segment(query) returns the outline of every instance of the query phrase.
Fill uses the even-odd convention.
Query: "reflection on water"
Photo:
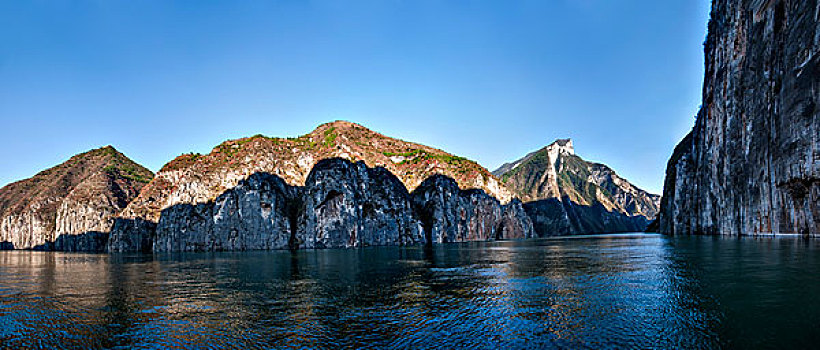
[[[101,255],[14,251],[0,252],[0,339],[4,347],[213,347],[246,348],[257,346],[281,348],[294,347],[528,348],[685,347],[813,346],[820,338],[816,331],[820,318],[820,261],[816,242],[797,239],[676,238],[639,234],[578,238],[401,248],[162,255]]]

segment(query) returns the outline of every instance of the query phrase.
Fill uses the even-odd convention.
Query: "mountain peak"
[[[569,138],[564,139],[558,139],[546,147],[547,151],[552,151],[558,154],[566,154],[573,155],[575,154],[572,140]]]
[[[639,215],[651,219],[656,215],[659,203],[658,196],[650,194],[634,186],[603,164],[588,162],[577,156],[571,138],[558,139],[545,147],[511,163],[507,163],[494,172],[522,201],[536,201],[554,198],[562,201],[567,200],[580,205],[589,206],[600,204],[608,211],[620,213],[629,216]]]
[[[191,154],[181,155],[162,167],[156,181],[143,191],[139,198],[129,205],[125,216],[157,220],[162,209],[177,204],[197,201],[204,202],[215,198],[225,191],[237,185],[239,181],[254,173],[265,172],[279,177],[291,186],[303,186],[314,165],[323,159],[336,158],[346,159],[352,162],[363,161],[370,167],[383,167],[398,177],[410,192],[427,178],[435,174],[441,174],[451,177],[464,189],[476,188],[481,189],[505,203],[512,197],[506,187],[486,169],[474,161],[448,153],[439,149],[386,136],[356,123],[345,121],[333,121],[320,125],[308,134],[294,137],[272,137],[256,136],[226,141],[217,146],[208,154]]]
[[[371,130],[359,124],[352,122],[341,120],[334,121],[321,124],[313,131],[321,131],[332,128],[342,130],[353,129],[357,129],[371,131]]]

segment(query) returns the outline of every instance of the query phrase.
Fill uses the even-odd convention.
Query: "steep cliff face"
[[[270,138],[259,135],[225,142],[206,155],[192,154],[182,155],[165,165],[156,175],[154,179],[120,215],[112,230],[109,251],[159,250],[268,249],[282,247],[283,242],[304,248],[414,243],[419,240],[411,206],[402,204],[403,192],[414,188],[431,175],[440,174],[453,178],[459,187],[483,189],[506,202],[510,197],[509,191],[487,170],[474,162],[433,148],[388,137],[353,123],[339,121],[322,125],[309,134],[295,138]],[[241,219],[216,213],[222,205],[220,201],[233,205],[224,195],[240,196],[236,203],[256,200],[233,190],[243,191],[247,184],[240,186],[249,176],[260,173],[269,174],[282,180],[284,184],[305,192],[285,202],[300,201],[299,232],[288,241],[281,239],[269,246],[254,246],[236,241],[245,229],[236,229],[233,234],[220,231],[240,224]],[[323,160],[337,158],[362,163],[347,170],[338,160],[313,169]],[[227,226],[218,230],[217,215]],[[191,217],[209,217],[213,219],[189,221]],[[380,229],[386,235],[368,237]],[[235,242],[223,246],[225,238]],[[393,214],[407,217],[389,219]],[[297,225],[289,222],[291,231]],[[251,213],[258,208],[247,208]]]
[[[138,218],[131,218],[117,217],[109,233],[109,237],[107,247],[107,252],[141,252],[148,253],[153,251],[153,247],[156,236],[156,231],[157,223],[152,221]]]
[[[714,0],[708,34],[705,46],[706,71],[702,106],[692,131],[677,147],[668,164],[659,224],[660,231],[669,234],[741,234],[795,233],[815,236],[820,234],[820,119],[820,7],[817,0],[796,0],[738,1]]]
[[[461,190],[455,180],[442,175],[436,175],[426,181],[411,195],[397,177],[382,167],[370,168],[362,161],[354,163],[338,157],[319,161],[310,172],[304,186],[291,186],[278,176],[267,173],[256,173],[211,201],[193,204],[177,204],[162,210],[157,224],[147,220],[118,218],[110,235],[109,250],[113,252],[142,251],[205,251],[228,250],[311,249],[411,244],[532,237],[532,225],[519,200],[504,205],[481,190]],[[424,218],[435,218],[437,222],[423,229]],[[444,234],[429,235],[431,226],[435,232],[448,232]],[[422,211],[434,207],[434,214]]]
[[[524,206],[534,223],[536,231],[540,236],[570,234],[610,232],[643,230],[649,221],[655,218],[659,207],[660,197],[637,188],[605,165],[586,161],[575,154],[572,141],[568,139],[561,139],[514,162],[505,164],[493,173],[501,178],[514,194],[526,202]]]
[[[342,159],[329,159],[318,162],[309,175],[304,188],[298,228],[298,248],[325,248],[367,246],[402,245],[422,243],[421,225],[414,215],[407,190],[398,178],[384,168],[369,168],[362,162],[353,163]]]
[[[453,179],[438,175],[429,178],[413,191],[412,198],[417,213],[422,223],[426,241],[435,243],[458,242],[499,239],[522,238],[532,237],[532,223],[523,211],[518,200],[502,207],[498,200],[479,189],[461,190]]]
[[[274,175],[263,173],[257,173],[242,181],[234,188],[227,191],[211,202],[196,204],[182,204],[173,206],[164,210],[157,226],[153,243],[153,252],[175,251],[231,251],[285,249],[290,246],[295,229],[293,225],[297,210],[294,202],[298,197],[298,188],[288,185],[280,178]]]
[[[21,249],[95,250],[104,249],[107,236],[115,217],[153,176],[150,171],[130,160],[112,147],[108,146],[75,156],[64,163],[41,172],[31,178],[10,184],[0,189],[0,239],[8,248]]]

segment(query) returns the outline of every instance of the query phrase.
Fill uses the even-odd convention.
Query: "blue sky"
[[[340,119],[356,122],[388,135],[429,145],[475,160],[491,170],[559,138],[572,137],[579,156],[608,164],[636,185],[660,193],[667,159],[675,145],[691,128],[699,104],[703,74],[703,43],[710,4],[708,0],[557,0],[495,1],[464,0],[280,1],[50,1],[0,1],[0,139],[0,185],[28,177],[83,151],[109,144],[155,171],[182,152],[206,152],[224,140],[260,133],[271,136],[294,136],[307,133],[320,123]]]

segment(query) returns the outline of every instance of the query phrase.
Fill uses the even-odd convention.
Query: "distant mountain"
[[[130,202],[153,177],[152,172],[136,163],[112,147],[108,146],[74,156],[64,163],[41,172],[30,178],[10,184],[0,189],[0,241],[5,248],[26,249],[99,250],[103,246],[116,214]]]
[[[525,202],[524,206],[533,221],[537,233],[541,236],[567,234],[644,230],[647,224],[656,217],[659,209],[660,196],[652,194],[638,188],[619,176],[610,168],[605,165],[586,161],[575,154],[571,139],[559,139],[551,144],[516,161],[505,164],[493,172],[516,195]]]

